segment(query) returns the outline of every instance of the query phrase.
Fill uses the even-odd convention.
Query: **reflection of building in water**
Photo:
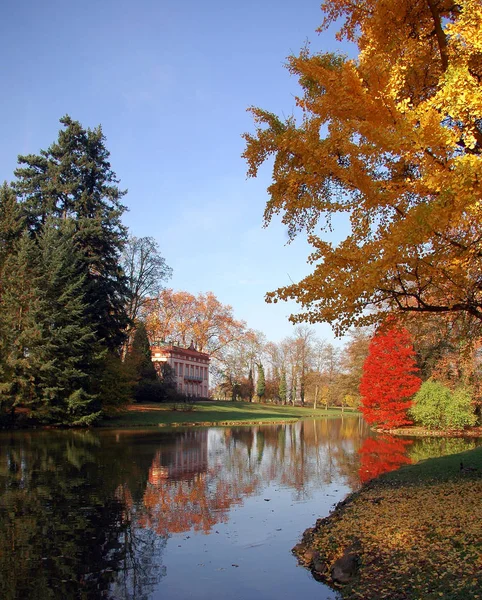
[[[205,353],[197,351],[192,342],[189,348],[184,348],[163,342],[157,341],[152,344],[151,349],[152,359],[155,365],[159,367],[162,362],[169,364],[173,370],[176,380],[177,391],[188,396],[201,397],[207,398],[209,387],[209,366],[210,356]]]
[[[163,444],[162,448],[157,451],[149,471],[149,482],[153,485],[158,485],[164,480],[188,480],[192,478],[197,474],[206,472],[208,467],[208,430],[196,430],[173,434],[172,442],[167,444]]]

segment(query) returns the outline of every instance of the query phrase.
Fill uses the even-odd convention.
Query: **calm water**
[[[369,437],[365,423],[356,417],[300,422],[292,425],[283,425],[162,431],[61,431],[0,433],[0,599],[23,599],[188,599],[279,600],[297,597],[336,598],[336,594],[315,580],[297,564],[290,551],[304,531],[348,493],[373,476],[412,461],[475,447],[476,441],[428,439],[411,441],[386,437]]]

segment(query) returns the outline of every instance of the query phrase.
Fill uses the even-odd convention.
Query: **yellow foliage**
[[[296,100],[304,115],[299,124],[293,116],[284,121],[266,111],[251,107],[256,126],[256,134],[245,134],[248,175],[255,177],[264,160],[274,156],[273,177],[264,217],[266,225],[278,213],[287,227],[291,239],[304,230],[315,251],[309,258],[314,271],[301,281],[267,294],[268,301],[293,298],[302,304],[303,312],[291,320],[331,322],[340,333],[353,324],[366,324],[376,321],[385,309],[401,312],[443,312],[462,311],[482,319],[481,273],[482,269],[481,226],[482,172],[482,0],[463,0],[455,4],[446,0],[333,0],[322,5],[325,15],[322,31],[336,20],[343,24],[339,35],[357,42],[360,51],[356,62],[335,54],[311,54],[305,49],[289,59],[289,71],[298,77],[303,92]],[[351,232],[335,247],[324,239],[333,215],[342,213],[350,217]]]

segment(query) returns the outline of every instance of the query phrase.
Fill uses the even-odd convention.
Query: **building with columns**
[[[197,351],[192,342],[189,348],[185,348],[169,343],[155,341],[151,346],[151,354],[153,363],[159,371],[162,362],[169,364],[175,374],[177,391],[191,397],[200,397],[207,398],[209,390],[209,366],[210,356],[205,353]]]

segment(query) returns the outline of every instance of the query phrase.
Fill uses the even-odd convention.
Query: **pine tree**
[[[360,389],[362,397],[362,412],[366,421],[371,424],[376,424],[385,429],[402,426],[411,423],[406,413],[412,404],[411,397],[420,389],[421,381],[416,374],[418,370],[415,359],[415,354],[409,332],[405,329],[393,327],[389,329],[380,330],[370,342],[368,355],[364,363]]]
[[[120,221],[125,208],[120,201],[125,193],[118,188],[118,180],[109,163],[109,156],[101,128],[85,129],[76,121],[65,115],[60,121],[65,128],[59,132],[58,140],[46,150],[41,150],[39,155],[19,156],[20,167],[14,172],[17,178],[14,186],[26,215],[27,227],[33,236],[39,236],[48,218],[71,219],[75,224],[75,243],[82,260],[85,277],[85,300],[87,311],[99,338],[111,350],[118,350],[123,340],[128,320],[125,308],[126,282],[120,267],[120,254],[126,239],[126,229]]]
[[[260,362],[257,367],[258,373],[256,393],[261,402],[265,394],[265,387],[266,389],[265,381],[265,377],[263,365]]]

